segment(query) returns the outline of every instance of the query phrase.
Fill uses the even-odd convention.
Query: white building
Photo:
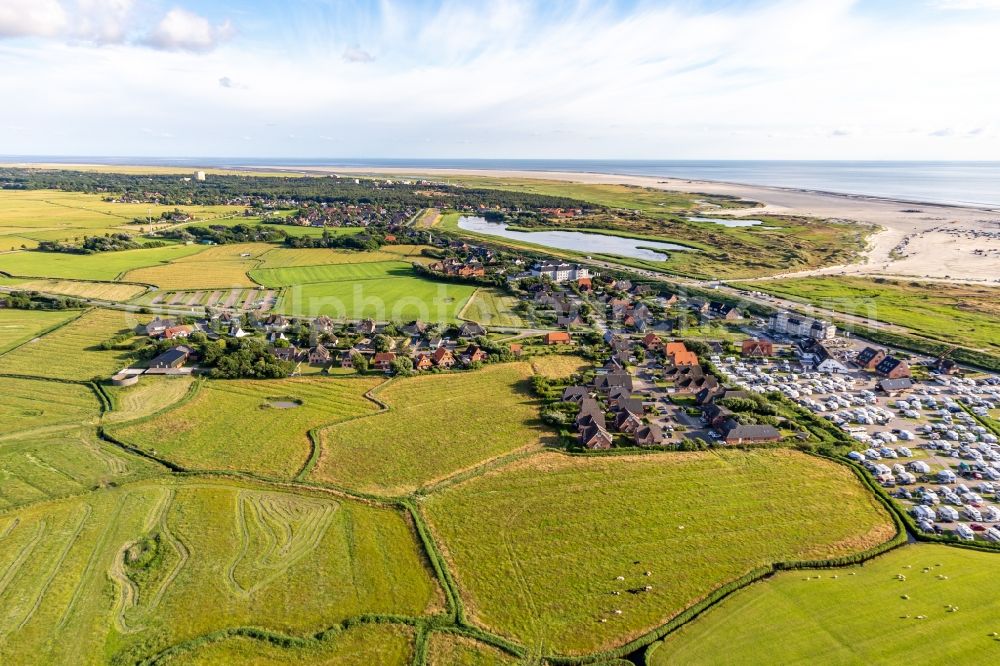
[[[539,277],[547,277],[557,283],[572,281],[576,281],[582,278],[590,278],[592,276],[588,268],[576,264],[560,263],[545,263],[543,264],[537,264],[531,271],[532,276]]]
[[[195,173],[195,177],[197,181],[205,181],[206,179],[206,173],[203,171],[196,171]]]
[[[831,323],[820,320],[802,317],[792,316],[786,311],[779,311],[771,316],[769,323],[770,331],[791,336],[805,337],[817,340],[824,340],[833,339],[836,335],[836,326]]]

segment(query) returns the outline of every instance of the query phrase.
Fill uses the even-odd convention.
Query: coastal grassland
[[[748,283],[743,286],[843,313],[869,317],[873,319],[903,326],[920,335],[942,341],[997,352],[1000,348],[1000,288],[986,286],[845,277],[799,278]]]
[[[517,298],[494,288],[483,287],[476,290],[461,313],[462,318],[480,323],[486,326],[521,328],[527,328],[529,324],[515,312],[514,308],[518,302]]]
[[[806,560],[856,553],[893,537],[896,529],[885,510],[845,467],[786,449],[636,456],[573,457],[557,453],[540,453],[443,489],[423,500],[433,530],[440,540],[470,614],[477,623],[548,653],[580,654],[612,648],[657,627],[716,588],[773,561]]]
[[[54,190],[0,190],[0,236],[6,228],[19,235],[38,240],[70,240],[88,235],[100,235],[117,232],[137,233],[147,225],[129,225],[134,218],[159,217],[161,213],[177,208],[201,220],[233,214],[243,209],[235,206],[169,206],[141,203],[132,204],[105,202],[102,195]]]
[[[237,636],[216,641],[166,659],[164,663],[170,666],[199,666],[215,664],[240,664],[244,666],[270,666],[310,664],[327,664],[339,666],[406,666],[411,663],[411,655],[413,644],[413,628],[403,625],[379,624],[359,624],[338,632],[323,641],[311,641],[301,647],[275,646],[265,641]]]
[[[310,455],[311,447],[307,433],[310,429],[375,411],[379,407],[362,395],[382,381],[378,378],[337,379],[327,378],[294,378],[282,380],[210,380],[203,383],[194,396],[176,408],[158,414],[152,418],[113,428],[111,432],[119,439],[187,468],[248,471],[270,476],[290,478],[303,466]],[[272,407],[271,403],[297,402],[302,404],[288,408]]]
[[[809,572],[783,572],[737,593],[670,636],[652,651],[650,665],[718,663],[722,654],[730,664],[891,663],[930,664],[991,661],[999,646],[992,634],[999,630],[995,608],[996,555],[937,545],[918,544],[897,549],[863,565],[846,569]],[[948,606],[959,608],[949,613]]]
[[[23,431],[68,424],[78,425],[84,422],[92,422],[99,415],[100,407],[97,396],[88,386],[36,379],[26,379],[10,377],[0,377],[0,395],[4,396],[0,404],[0,421],[3,425],[0,437]]]
[[[368,263],[388,261],[431,262],[430,258],[421,255],[421,251],[428,247],[421,245],[386,245],[376,251],[364,251],[318,248],[295,248],[277,247],[261,256],[261,269],[268,269],[313,266],[333,264]]]
[[[225,629],[247,626],[304,637],[364,613],[422,614],[439,604],[439,592],[426,567],[411,525],[400,511],[301,490],[292,494],[254,483],[191,478],[149,480],[81,497],[40,504],[0,515],[0,662],[7,664],[52,663],[96,664],[134,663],[174,645]]]
[[[532,368],[526,363],[492,365],[474,372],[420,376],[392,381],[377,392],[376,397],[390,407],[382,413],[332,426],[321,431],[321,456],[310,476],[312,480],[330,482],[354,489],[379,493],[399,493],[408,492],[464,469],[513,451],[539,445],[543,433],[528,383]]]
[[[99,348],[100,343],[122,333],[130,331],[136,324],[133,314],[112,310],[94,309],[41,337],[32,340],[0,356],[0,373],[16,374],[74,380],[87,380],[97,377],[105,377],[115,373],[130,362],[130,354],[117,349],[103,350]]]
[[[104,390],[112,399],[113,409],[103,415],[104,424],[127,422],[148,416],[167,408],[183,399],[192,388],[194,378],[189,375],[177,376],[162,376],[148,375],[142,377],[139,383],[128,387],[106,386]]]
[[[14,287],[19,290],[30,291],[80,298],[87,298],[100,299],[107,301],[127,301],[143,293],[147,289],[140,285],[105,282],[90,282],[70,280],[42,279],[26,279],[8,278],[0,280],[0,284]]]
[[[519,662],[516,658],[493,647],[470,638],[447,632],[433,632],[430,637],[428,643],[428,656],[427,663],[431,666],[513,666]]]
[[[86,255],[65,253],[31,251],[0,254],[0,271],[16,276],[62,278],[85,280],[114,281],[124,274],[137,268],[159,264],[203,251],[204,247],[192,245],[168,245],[162,247],[99,253]]]
[[[123,277],[130,281],[154,284],[163,289],[179,290],[184,289],[200,289],[222,287],[256,287],[256,283],[249,278],[246,274],[260,263],[259,256],[273,249],[273,245],[262,243],[241,243],[208,247],[198,254],[182,257],[169,263],[132,270]]]
[[[376,261],[376,262],[329,264],[268,269],[258,269],[251,272],[252,278],[264,286],[277,287],[317,283],[397,279],[413,279],[414,275],[411,265],[400,261]]]
[[[564,379],[593,365],[581,356],[565,354],[550,354],[531,358],[530,363],[534,373],[553,379]]]
[[[79,315],[78,311],[52,311],[8,309],[0,309],[0,355],[14,347],[35,337],[43,332],[68,320]]]

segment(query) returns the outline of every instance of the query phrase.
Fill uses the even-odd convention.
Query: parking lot
[[[858,446],[849,456],[862,465],[907,508],[924,531],[953,534],[963,540],[983,539],[1000,542],[1000,447],[997,436],[972,416],[989,417],[1000,405],[1000,377],[984,374],[967,377],[932,375],[923,380],[913,379],[913,387],[894,396],[879,392],[877,375],[851,366],[848,372],[829,374],[812,371],[795,361],[745,360],[731,356],[711,359],[732,385],[760,393],[776,391],[841,428]]]

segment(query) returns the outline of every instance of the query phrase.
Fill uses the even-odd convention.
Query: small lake
[[[655,261],[666,261],[668,251],[692,251],[692,248],[670,243],[621,237],[598,233],[587,233],[568,231],[547,231],[527,232],[510,230],[505,222],[489,222],[485,218],[476,216],[461,216],[458,221],[458,227],[463,230],[527,242],[547,247],[596,254],[606,254]]]
[[[689,217],[687,221],[696,222],[704,222],[713,223],[732,228],[747,227],[756,226],[762,224],[761,220],[744,219],[724,218],[696,217]]]

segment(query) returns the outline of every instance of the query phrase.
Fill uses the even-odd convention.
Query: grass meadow
[[[165,376],[147,375],[142,377],[140,383],[127,387],[106,386],[105,390],[115,404],[113,410],[104,414],[103,419],[104,423],[121,423],[149,416],[167,408],[182,400],[190,391],[195,380],[191,375],[173,376]]]
[[[0,355],[14,347],[30,340],[47,330],[79,315],[78,311],[48,311],[32,310],[0,309]]]
[[[130,271],[142,267],[151,266],[194,254],[204,250],[204,246],[188,245],[168,245],[163,247],[100,253],[86,255],[49,252],[17,252],[0,255],[0,270],[14,276],[106,281],[114,281]]]
[[[193,397],[174,409],[159,413],[156,417],[113,428],[116,437],[186,468],[247,471],[269,476],[290,478],[304,465],[312,450],[307,431],[327,424],[376,411],[378,407],[362,395],[382,381],[378,378],[353,379],[293,378],[284,380],[210,380],[203,382]],[[284,409],[267,406],[273,402],[288,402],[301,401],[301,406]]]
[[[519,662],[516,658],[493,647],[469,638],[446,632],[435,632],[430,635],[428,642],[428,649],[427,662],[429,666],[513,666]]]
[[[573,457],[555,453],[538,454],[439,491],[424,500],[424,506],[472,616],[478,623],[544,652],[580,654],[614,647],[653,629],[722,584],[769,562],[830,557],[860,551],[889,539],[896,532],[886,512],[846,468],[789,450],[607,457]]]
[[[426,246],[400,245],[387,245],[376,251],[358,251],[318,248],[288,248],[276,247],[261,257],[261,269],[268,269],[315,266],[333,264],[370,263],[388,261],[406,261],[412,263],[413,261],[430,262],[431,259],[421,256],[421,251]]]
[[[411,662],[413,643],[413,629],[404,625],[376,624],[359,624],[334,634],[331,638],[302,647],[278,647],[267,642],[238,636],[213,642],[163,661],[169,666],[203,666],[223,664],[240,664],[244,666],[271,666],[311,664],[326,664],[340,666],[408,666]]]
[[[422,614],[438,603],[439,592],[421,558],[412,529],[401,513],[320,493],[274,491],[246,483],[202,480],[151,480],[83,497],[41,504],[0,515],[0,560],[4,565],[0,586],[0,653],[1,663],[131,663],[175,644],[232,626],[254,626],[304,637],[362,613]]]
[[[80,298],[91,298],[112,301],[127,301],[143,293],[147,289],[139,285],[104,282],[90,282],[70,280],[42,279],[26,279],[9,278],[0,280],[0,284],[11,286],[24,291],[36,291],[44,293]]]
[[[552,379],[564,379],[593,366],[590,362],[580,356],[561,354],[549,354],[531,358],[529,362],[534,372]]]
[[[544,432],[538,420],[537,409],[528,384],[532,372],[526,363],[487,366],[476,372],[420,376],[393,381],[375,393],[379,399],[389,405],[389,411],[325,428],[321,433],[321,456],[310,478],[369,492],[394,494],[409,492],[464,469],[513,451],[539,445]]]
[[[76,380],[86,380],[96,377],[107,377],[126,366],[131,358],[127,353],[116,350],[101,350],[97,345],[121,332],[131,329],[136,323],[130,314],[118,311],[95,309],[88,312],[40,338],[34,339],[0,356],[0,373],[34,375],[43,377]]]
[[[134,282],[154,284],[163,289],[200,289],[222,287],[256,287],[256,283],[247,276],[247,272],[256,267],[260,262],[259,257],[275,246],[263,243],[242,243],[207,247],[197,254],[181,257],[169,263],[135,269],[125,275],[124,279]]]
[[[985,286],[877,280],[837,276],[829,278],[801,278],[752,283],[745,286],[848,314],[866,316],[905,327],[920,335],[950,343],[960,342],[964,345],[994,351],[1000,350],[1000,288]]]
[[[785,572],[738,592],[695,621],[681,628],[652,650],[650,665],[718,663],[722,654],[727,664],[905,663],[910,664],[985,663],[993,661],[1000,646],[994,632],[1000,631],[996,608],[996,554],[919,543],[897,549],[861,566],[838,570]]]
[[[513,311],[518,302],[518,299],[497,289],[489,288],[478,288],[461,313],[462,318],[478,322],[486,326],[521,328],[528,328],[530,324]]]

